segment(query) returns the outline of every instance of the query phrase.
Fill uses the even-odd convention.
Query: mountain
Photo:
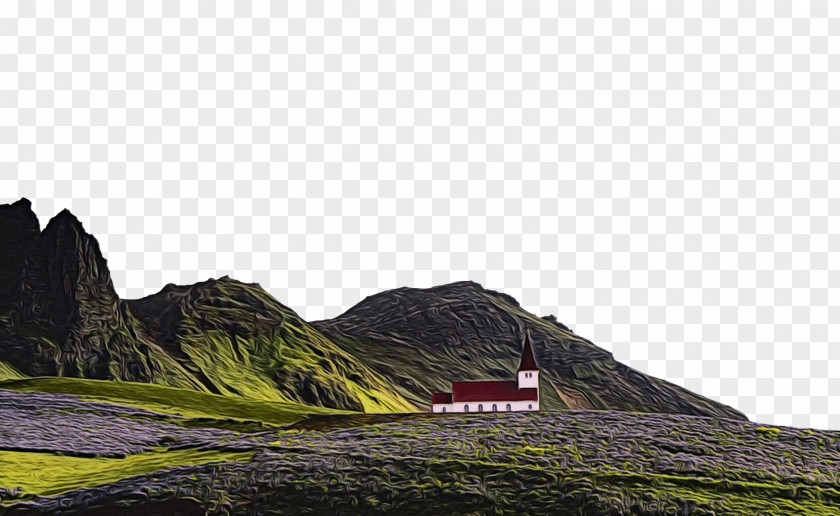
[[[64,209],[36,236],[31,230],[0,233],[0,256],[16,273],[16,285],[11,274],[3,278],[5,291],[11,293],[0,318],[0,373],[3,377],[52,376],[143,382],[273,401],[295,402],[338,409],[372,412],[409,411],[416,407],[392,392],[385,379],[342,350],[255,284],[242,283],[226,277],[189,286],[167,285],[161,292],[138,300],[124,301],[116,294],[107,265],[95,238],[86,232],[78,219]],[[37,221],[28,201],[0,206],[0,213],[10,213],[15,217],[0,227],[11,227],[15,221]],[[13,254],[25,250],[17,261]]]
[[[610,353],[574,333],[553,316],[538,317],[523,310],[515,299],[508,295],[487,289],[474,282],[459,282],[427,289],[400,288],[370,296],[335,319],[312,323],[321,332],[390,380],[403,396],[419,405],[428,405],[432,391],[450,392],[450,381],[501,380],[513,378],[521,353],[525,332],[530,330],[535,354],[541,370],[542,407],[549,409],[596,409],[686,414],[741,419],[747,419],[740,412],[670,383],[644,374],[616,361]]]
[[[16,297],[6,307],[0,332],[3,360],[12,368],[28,376],[65,376],[100,379],[127,379],[149,382],[159,373],[168,372],[176,386],[193,386],[188,378],[178,374],[176,364],[165,356],[154,352],[147,343],[139,341],[114,289],[107,266],[95,238],[85,232],[80,222],[66,209],[50,220],[44,230],[18,249],[25,247],[17,268]],[[0,247],[3,261],[12,262],[17,249],[11,250],[15,236],[4,233],[0,235]],[[29,202],[18,201],[17,215],[24,220],[34,218]]]
[[[452,380],[511,379],[519,358],[524,332],[530,330],[541,375],[544,408],[601,409],[689,414],[744,419],[743,414],[667,382],[652,378],[615,361],[611,354],[575,334],[552,316],[541,318],[524,311],[514,298],[467,281],[428,289],[401,288],[371,296],[333,320],[308,323],[255,284],[239,282],[226,276],[190,285],[166,285],[160,292],[137,300],[120,300],[97,241],[67,209],[57,214],[42,231],[27,199],[0,208],[0,379],[39,376],[54,376],[150,383],[211,393],[364,412],[402,412],[427,409],[432,391],[447,391]]]

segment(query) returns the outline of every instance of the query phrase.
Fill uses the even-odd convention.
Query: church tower
[[[518,375],[517,377],[519,389],[528,388],[535,388],[539,390],[539,368],[535,360],[529,331],[527,329],[523,346],[522,357],[518,369]]]

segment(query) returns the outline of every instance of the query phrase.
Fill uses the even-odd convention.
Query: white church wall
[[[539,411],[539,401],[489,401],[487,402],[462,402],[450,404],[439,404],[433,405],[433,412],[444,412],[443,408],[446,408],[445,412],[462,413],[479,413],[532,411]],[[493,410],[493,405],[496,405],[496,410]]]
[[[518,386],[520,389],[527,388],[539,388],[539,371],[519,371],[517,379],[518,381]]]

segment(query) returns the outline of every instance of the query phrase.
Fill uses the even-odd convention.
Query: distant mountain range
[[[67,209],[54,216],[42,230],[27,198],[0,207],[0,377],[60,376],[151,383],[219,394],[367,412],[399,412],[427,410],[432,391],[446,390],[452,381],[510,379],[518,361],[524,331],[530,330],[542,376],[543,409],[596,409],[687,414],[746,420],[742,413],[663,380],[653,378],[615,361],[612,354],[579,336],[552,316],[538,317],[522,309],[514,298],[468,281],[426,289],[400,288],[372,295],[333,320],[306,322],[255,283],[242,283],[226,276],[186,286],[166,285],[160,292],[140,299],[123,301],[116,293],[98,243]]]

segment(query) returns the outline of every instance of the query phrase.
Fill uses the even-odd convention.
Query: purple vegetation
[[[223,429],[201,427],[191,428],[178,425],[186,419],[175,416],[168,416],[141,409],[94,402],[81,402],[75,396],[60,394],[28,393],[0,390],[0,450],[43,452],[79,456],[121,457],[162,447],[173,449],[230,446],[247,448],[256,442],[254,437]]]
[[[197,514],[279,514],[396,513],[411,514],[527,512],[533,514],[551,514],[578,507],[582,514],[711,514],[757,512],[788,513],[824,510],[840,502],[840,433],[764,426],[748,422],[686,416],[595,411],[559,412],[427,416],[333,431],[290,431],[274,435],[272,446],[254,444],[255,458],[250,462],[234,462],[170,469],[164,472],[124,480],[105,487],[78,490],[55,498],[45,498],[19,504],[19,508],[46,514],[97,514],[119,501],[134,507],[157,507],[164,513],[171,504],[192,503]]]

